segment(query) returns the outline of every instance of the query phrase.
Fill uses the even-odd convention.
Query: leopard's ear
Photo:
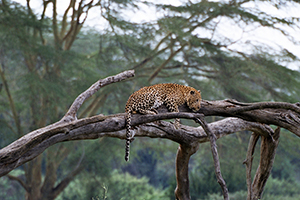
[[[192,95],[196,94],[195,93],[195,91],[191,90],[190,93]]]
[[[201,91],[199,90],[198,91],[201,95]]]

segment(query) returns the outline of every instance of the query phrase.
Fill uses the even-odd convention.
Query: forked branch
[[[251,200],[256,200],[261,199],[261,198],[263,191],[272,169],[276,153],[276,150],[279,143],[280,132],[280,128],[278,127],[274,132],[273,139],[274,137],[274,142],[270,137],[266,137],[262,136],[261,139],[260,160],[260,162],[255,175],[252,185],[252,191],[253,195]]]

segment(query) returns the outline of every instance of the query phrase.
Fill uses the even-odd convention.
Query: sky
[[[253,50],[249,44],[258,45],[262,43],[271,46],[275,51],[279,51],[280,49],[284,48],[291,52],[300,58],[300,44],[297,44],[282,35],[279,31],[275,31],[265,27],[246,26],[241,28],[238,24],[234,23],[226,18],[222,18],[216,30],[218,34],[214,35],[221,35],[230,39],[238,41],[230,46],[231,49],[242,51],[244,52]],[[140,3],[138,5],[140,9],[131,9],[124,13],[124,17],[132,21],[137,23],[154,21],[158,18],[162,17],[164,14],[162,11],[158,12],[154,7],[150,7],[144,4]],[[300,17],[300,6],[289,7],[289,9],[278,9],[266,3],[255,4],[252,2],[245,4],[245,8],[261,10],[269,14],[279,17]],[[108,25],[105,20],[101,17],[99,7],[90,10],[85,24],[98,30],[105,29]],[[147,0],[151,2],[167,4],[171,4],[176,6],[181,5],[184,0]],[[34,12],[41,13],[42,0],[31,0],[30,4]],[[300,43],[300,27],[296,30],[286,27],[282,27],[285,29]],[[57,1],[59,5],[57,9],[61,16],[68,5],[69,0],[61,0]],[[296,62],[292,63],[281,63],[288,67],[296,70],[300,70],[300,62]],[[48,8],[46,14],[47,16],[51,17],[52,8]],[[18,2],[26,6],[26,0],[14,0]],[[202,35],[206,33],[201,32]]]

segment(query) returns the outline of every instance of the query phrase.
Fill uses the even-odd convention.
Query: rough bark
[[[135,132],[135,137],[165,138],[171,140],[180,144],[177,154],[176,163],[176,175],[177,181],[176,198],[182,200],[190,199],[189,194],[188,164],[190,156],[196,152],[200,143],[211,141],[201,126],[196,128],[182,125],[180,129],[174,129],[173,125],[167,122],[151,123],[152,122],[164,119],[178,118],[195,119],[204,116],[222,116],[227,118],[207,125],[205,129],[210,131],[217,139],[219,138],[238,131],[249,130],[262,137],[261,161],[252,185],[250,189],[252,197],[260,197],[274,161],[276,147],[278,146],[279,133],[273,131],[268,125],[272,124],[289,130],[300,137],[300,118],[299,120],[300,110],[299,103],[293,104],[288,103],[266,102],[247,104],[238,102],[234,100],[225,100],[221,101],[202,101],[202,107],[198,113],[193,113],[185,106],[180,106],[180,113],[166,113],[167,109],[163,106],[158,109],[159,114],[155,115],[142,115],[134,114],[132,120],[132,125],[137,126]],[[94,139],[102,137],[113,137],[121,139],[125,139],[125,126],[124,113],[108,116],[100,115],[82,119],[77,119],[76,116],[78,110],[84,101],[105,85],[134,76],[134,71],[127,71],[111,77],[100,80],[76,98],[71,107],[62,120],[56,123],[31,132],[25,135],[11,144],[0,150],[0,176],[2,176],[19,166],[35,158],[43,152],[44,150],[57,143],[75,140]],[[251,157],[253,153],[253,147],[249,146],[248,155],[246,161],[249,162],[247,168],[247,174],[252,164]],[[56,189],[64,187],[69,180],[66,179],[65,182],[58,185]],[[70,175],[71,176],[79,172],[80,168],[76,168]],[[256,144],[253,138],[252,146]],[[51,167],[49,164],[49,172]]]
[[[192,155],[198,150],[199,144],[200,143],[195,142],[189,145],[181,144],[178,148],[177,154],[176,157],[176,175],[177,185],[175,190],[175,194],[176,200],[190,200],[189,185],[189,179],[188,172],[189,160],[191,156]]]
[[[300,103],[294,103],[294,104],[283,102],[270,102],[248,103],[244,103],[238,102],[234,100],[223,100],[219,101],[202,101],[202,107],[199,112],[203,113],[206,116],[212,116],[237,117],[248,121],[259,122],[265,124],[270,124],[279,126],[288,130],[296,135],[300,138]]]

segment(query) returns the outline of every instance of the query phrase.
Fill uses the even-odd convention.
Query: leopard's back
[[[156,108],[160,106],[163,102],[162,98],[161,97],[161,92],[151,86],[147,87],[144,87],[137,91],[132,94],[129,98],[126,104],[125,112],[140,112],[140,110],[151,110],[152,108]]]

